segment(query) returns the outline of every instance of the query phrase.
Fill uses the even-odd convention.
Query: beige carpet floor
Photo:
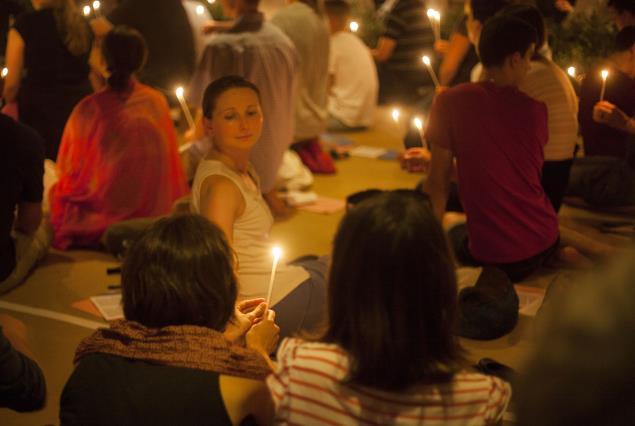
[[[80,300],[106,292],[108,284],[116,284],[119,276],[106,276],[106,268],[119,264],[111,257],[103,253],[87,251],[51,251],[38,268],[34,271],[23,285],[1,298],[4,301],[37,308],[41,308],[94,321],[100,320],[70,306]],[[5,409],[0,409],[0,425],[33,425],[58,424],[58,408],[61,391],[72,370],[73,353],[80,340],[92,332],[86,328],[39,316],[0,309],[0,313],[11,314],[26,324],[31,347],[46,376],[48,388],[48,399],[45,409],[29,414],[17,414]],[[321,195],[342,199],[350,193],[369,188],[412,188],[420,177],[402,172],[395,161],[351,158],[337,162],[338,174],[331,176],[316,176],[313,190]],[[332,238],[342,214],[322,215],[304,212],[298,212],[290,218],[275,224],[272,234],[273,240],[282,245],[288,258],[310,253],[323,254],[330,252]],[[516,368],[522,368],[522,362],[531,349],[533,318],[521,316],[518,326],[512,333],[494,341],[482,342],[463,340],[470,359],[475,361],[482,357],[491,357]],[[397,149],[401,149],[401,139],[407,123],[395,124],[389,119],[389,109],[381,109],[374,129],[346,136],[358,144]],[[615,245],[623,245],[629,241],[619,237],[608,236],[593,229],[593,225],[603,221],[624,219],[618,216],[602,215],[566,207],[561,212],[561,219],[593,239]],[[538,273],[527,281],[527,285],[544,288],[563,270],[547,269]]]

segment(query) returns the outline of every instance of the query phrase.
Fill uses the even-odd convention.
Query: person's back
[[[342,31],[331,36],[331,56],[332,60],[329,73],[334,76],[334,83],[330,90],[328,105],[328,112],[349,127],[369,127],[373,122],[377,103],[378,83],[376,67],[367,46],[354,34]],[[353,74],[351,70],[357,70]]]
[[[328,30],[322,18],[309,6],[303,2],[298,0],[282,8],[272,17],[271,22],[282,30],[292,41],[298,53],[300,60],[298,90],[295,109],[295,126],[294,141],[300,141],[317,137],[322,133],[325,127],[327,114],[326,110],[327,98],[327,81],[329,50],[329,37]]]
[[[239,75],[252,82],[260,89],[263,113],[266,118],[261,137],[253,149],[250,157],[260,179],[263,193],[267,193],[273,189],[283,154],[293,141],[293,116],[298,60],[296,51],[292,43],[284,33],[274,25],[263,21],[262,15],[256,12],[241,16],[242,23],[238,27],[210,39],[191,83],[188,100],[194,104],[200,105],[203,93],[208,84],[218,78],[228,75]]]
[[[151,424],[180,425],[199,425],[203,424],[226,425],[231,424],[221,396],[218,373],[187,368],[168,366],[101,353],[86,356],[76,367],[66,385],[61,397],[60,421],[62,425],[130,425]]]
[[[70,118],[61,145],[57,164],[60,179],[51,192],[51,223],[55,231],[54,246],[65,249],[72,245],[94,247],[108,226],[119,221],[140,217],[151,217],[167,214],[176,200],[187,193],[184,175],[177,150],[176,134],[170,118],[166,100],[158,91],[135,82],[132,91],[125,95],[109,89],[96,93],[83,100],[76,108]]]
[[[147,41],[149,54],[148,63],[140,75],[141,81],[171,93],[177,85],[186,85],[193,73],[195,64],[194,38],[186,12],[180,0],[123,0],[107,18],[113,25],[126,25],[137,29]]]
[[[458,180],[461,199],[467,215],[467,225],[470,235],[470,248],[474,256],[481,261],[506,263],[521,260],[544,250],[556,241],[558,229],[556,216],[541,185],[540,178],[543,161],[543,147],[547,140],[547,113],[545,105],[530,98],[514,87],[499,87],[491,82],[481,83],[466,83],[447,90],[437,97],[430,120],[430,127],[427,134],[428,139],[441,144],[453,152],[457,160]],[[441,134],[436,121],[441,121],[443,129],[453,129],[448,133]]]

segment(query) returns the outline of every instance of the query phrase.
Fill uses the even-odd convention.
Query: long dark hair
[[[342,346],[351,356],[349,383],[393,391],[401,390],[423,381],[444,381],[450,379],[462,360],[462,353],[455,334],[456,325],[457,289],[453,261],[442,229],[432,212],[429,202],[424,195],[410,191],[395,191],[375,196],[362,202],[350,210],[342,221],[336,234],[328,290],[328,329],[320,340]]]
[[[130,79],[133,74],[141,70],[145,63],[147,58],[147,49],[145,41],[143,37],[137,30],[124,26],[117,26],[110,31],[106,36],[103,43],[102,51],[105,62],[110,75],[107,81],[109,87],[114,90],[119,91],[125,91],[130,85]]]
[[[148,327],[163,327],[173,325],[196,325],[209,327],[219,331],[223,330],[233,312],[237,294],[237,280],[233,270],[234,254],[227,241],[224,232],[200,215],[180,215],[159,220],[131,247],[122,268],[122,300],[126,319],[138,322]]]

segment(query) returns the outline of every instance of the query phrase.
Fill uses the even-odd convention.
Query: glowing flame
[[[177,87],[175,91],[177,98],[178,98],[182,99],[184,95],[184,91],[183,87],[179,86],[180,87]]]
[[[91,7],[87,5],[83,7],[83,12],[84,16],[89,16],[91,13]]]
[[[576,76],[576,68],[572,66],[571,66],[567,68],[567,72],[569,76],[574,77]]]
[[[429,57],[426,55],[425,54],[422,58],[422,62],[426,65],[429,66],[431,65],[431,61]]]
[[[398,122],[399,120],[400,114],[400,110],[397,108],[393,108],[391,114],[393,121]]]
[[[413,124],[420,132],[423,128],[423,120],[419,117],[415,117],[413,120]]]
[[[602,70],[601,72],[601,76],[603,80],[606,80],[609,74],[609,71],[607,70]]]
[[[94,2],[93,0],[92,6],[93,4],[93,9],[96,10],[100,9],[100,5],[101,5],[99,0],[95,0]]]
[[[3,67],[5,68],[2,68],[1,74],[0,74],[2,78],[5,78],[8,74],[9,71],[7,67]]]
[[[205,11],[205,10],[204,6],[200,5],[198,5],[195,10],[197,15],[203,15]]]
[[[427,9],[427,14],[428,18],[433,19],[437,13],[435,9],[431,8]]]
[[[282,254],[282,249],[278,246],[274,246],[272,249],[272,255],[274,258],[274,259],[276,262],[281,258]]]
[[[349,25],[351,32],[357,32],[359,28],[359,26],[358,22],[354,21],[351,21]]]

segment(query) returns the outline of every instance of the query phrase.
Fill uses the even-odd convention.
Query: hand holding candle
[[[440,83],[432,67],[430,58],[426,55],[425,54],[422,58],[422,62],[425,64],[432,79],[436,88],[440,87]]]
[[[270,307],[273,286],[277,267],[279,261],[282,254],[282,249],[278,246],[274,246],[272,250],[273,261],[269,284],[266,301],[268,307]]]
[[[179,86],[175,91],[178,100],[185,116],[189,127],[191,131],[195,131],[194,130],[196,126],[190,111],[185,101],[184,96],[184,88]]]
[[[600,97],[600,101],[603,101],[604,99],[606,85],[606,81],[609,74],[609,71],[605,69],[601,71],[602,83]]]

